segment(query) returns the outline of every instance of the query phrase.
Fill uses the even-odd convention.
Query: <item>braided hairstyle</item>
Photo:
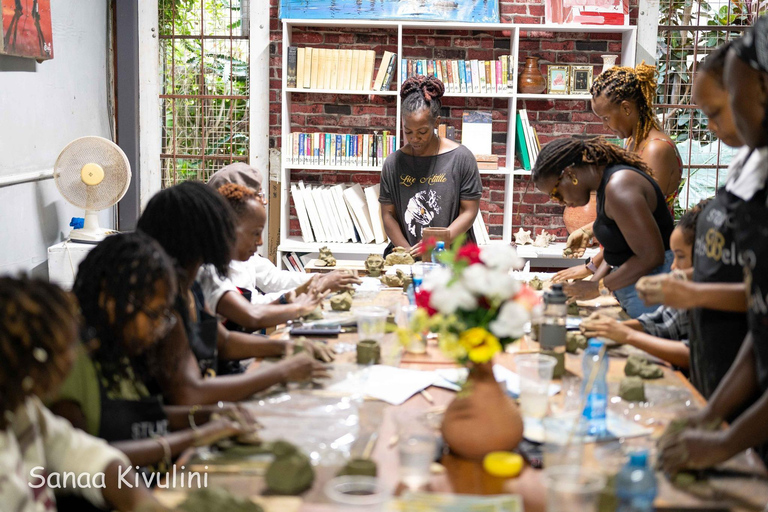
[[[254,190],[243,185],[232,183],[228,183],[218,188],[218,192],[225,198],[238,217],[244,216],[248,210],[248,201],[257,201],[258,197],[254,191]]]
[[[160,191],[152,197],[138,221],[137,229],[153,237],[177,263],[184,270],[197,263],[212,264],[222,278],[227,275],[231,254],[236,238],[236,220],[233,210],[220,194],[211,188],[199,182],[188,181]]]
[[[728,52],[732,45],[733,41],[731,40],[719,46],[698,64],[697,72],[707,73],[711,75],[724,90],[725,87],[723,77],[726,58]]]
[[[120,379],[131,379],[131,373],[143,380],[150,375],[145,357],[137,357],[132,360],[128,357],[124,335],[127,326],[140,310],[140,305],[149,303],[157,292],[159,284],[165,285],[171,304],[177,290],[176,273],[172,261],[157,241],[140,231],[109,236],[95,247],[80,264],[73,291],[80,304],[85,326],[83,339],[91,346],[93,359],[100,367],[102,376],[109,385],[115,385]],[[106,306],[107,301],[114,301],[114,313],[111,319]]]
[[[416,75],[406,79],[401,86],[400,95],[402,99],[402,107],[404,115],[410,115],[424,108],[429,109],[431,119],[434,120],[440,116],[441,106],[440,98],[444,95],[445,89],[444,85],[438,78],[431,76]]]
[[[18,278],[2,277],[0,281],[0,431],[7,428],[10,415],[36,390],[49,390],[55,372],[63,380],[68,370],[60,367],[60,360],[78,339],[72,337],[79,326],[79,317],[76,302],[72,296],[57,286],[44,281],[22,277]]]
[[[710,202],[711,198],[707,198],[699,202],[698,204],[686,211],[680,219],[676,227],[682,231],[684,238],[686,244],[693,245],[695,237],[696,226],[699,215]]]
[[[585,140],[573,138],[563,138],[552,141],[543,147],[536,161],[532,174],[533,181],[537,182],[552,176],[557,177],[567,167],[573,165],[611,165],[621,163],[636,167],[652,177],[652,172],[640,157],[611,143],[600,137]]]
[[[639,110],[638,122],[636,126],[636,141],[630,136],[630,142],[634,142],[636,148],[647,136],[652,128],[660,129],[653,107],[657,83],[655,75],[656,71],[655,66],[646,65],[644,61],[633,69],[629,67],[613,67],[600,74],[594,81],[590,90],[593,99],[603,95],[613,103],[618,104],[625,100],[633,102]]]

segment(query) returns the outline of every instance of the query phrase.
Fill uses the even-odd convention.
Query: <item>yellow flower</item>
[[[460,343],[466,350],[471,361],[477,363],[484,363],[490,361],[492,357],[502,349],[500,342],[496,337],[485,329],[480,327],[474,327],[463,332],[460,337]]]
[[[445,355],[458,361],[467,356],[467,352],[460,342],[458,336],[447,331],[442,331],[439,336],[439,346],[441,350]]]

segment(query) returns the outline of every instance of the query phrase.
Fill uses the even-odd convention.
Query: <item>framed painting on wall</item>
[[[0,27],[0,53],[13,56],[33,58],[40,61],[54,58],[53,57],[51,11],[51,0],[0,0],[2,20]]]
[[[550,24],[604,25],[629,25],[629,0],[545,0],[545,23]]]
[[[593,75],[593,70],[592,66],[571,66],[570,73],[570,94],[589,94],[592,83]]]
[[[569,90],[569,66],[561,65],[549,65],[547,70],[548,76],[548,83],[547,94],[568,94]]]
[[[443,21],[477,23],[499,23],[499,0],[377,0],[373,1],[347,0],[280,0],[279,18],[284,19],[354,19],[367,20],[378,19],[424,21]]]

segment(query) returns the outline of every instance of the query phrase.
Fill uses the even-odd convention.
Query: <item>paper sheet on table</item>
[[[641,425],[624,416],[617,414],[609,410],[606,416],[606,424],[609,436],[604,439],[639,437],[651,435],[654,431],[647,427]],[[545,443],[545,434],[543,425],[540,419],[530,418],[524,418],[524,436],[527,440],[538,443]],[[552,419],[549,420],[557,423],[562,423],[562,429],[555,431],[551,441],[557,444],[566,444],[576,415],[571,415]],[[585,438],[585,442],[593,442],[597,440],[594,436],[589,436]]]
[[[437,377],[433,385],[447,389],[457,391],[460,389],[460,384],[466,380],[468,370],[465,368],[453,368],[449,369],[439,369],[435,371]],[[500,365],[496,364],[493,367],[494,376],[498,382],[504,382],[509,393],[516,397],[520,395],[520,379],[519,375]],[[549,395],[554,396],[561,390],[560,384],[552,383],[549,388]]]
[[[385,510],[389,512],[463,512],[472,511],[495,512],[522,512],[524,507],[521,495],[487,496],[475,496],[451,494],[429,493],[406,493],[406,494],[388,503]]]
[[[382,365],[375,365],[366,368],[342,381],[327,388],[329,391],[353,394],[363,394],[364,396],[384,401],[394,405],[400,405],[412,396],[433,384],[436,378],[434,372],[428,371],[411,370]]]

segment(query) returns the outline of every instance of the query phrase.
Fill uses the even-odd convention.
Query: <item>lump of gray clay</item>
[[[633,376],[635,377],[626,377],[620,382],[619,391],[619,395],[624,401],[639,402],[645,401],[644,384],[643,380],[639,377]]]

